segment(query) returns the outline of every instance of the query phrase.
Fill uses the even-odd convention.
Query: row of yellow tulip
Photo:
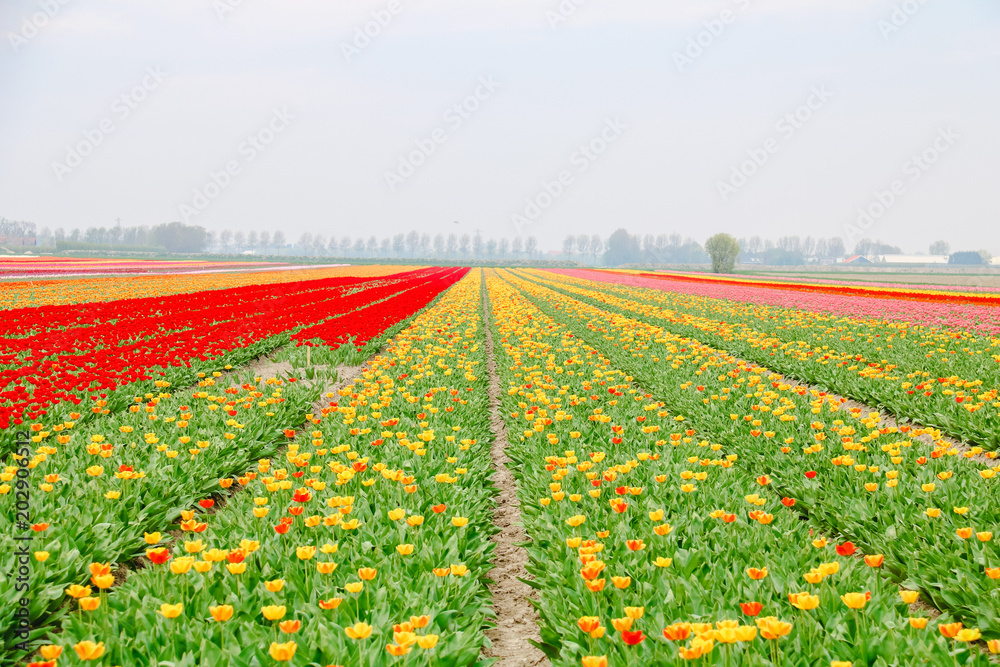
[[[1000,447],[1000,339],[958,329],[933,327],[862,317],[846,317],[811,311],[682,294],[674,292],[591,281],[540,271],[524,272],[526,277],[585,302],[660,326],[676,334],[690,336],[799,379],[831,388],[850,398],[885,406],[898,416],[942,429],[947,433],[993,449]]]
[[[857,543],[864,552],[884,554],[886,571],[896,580],[920,591],[936,605],[991,638],[1000,636],[994,592],[1000,573],[1000,554],[991,538],[998,520],[995,472],[971,462],[956,462],[957,451],[947,448],[930,448],[910,438],[915,432],[906,428],[880,428],[878,415],[843,406],[842,399],[786,382],[768,369],[744,362],[694,339],[565,297],[545,287],[510,276],[512,281],[546,311],[607,353],[613,362],[630,372],[670,406],[683,412],[693,426],[740,457],[740,465],[759,480],[762,489],[794,500],[811,526]]]
[[[472,273],[414,320],[349,385],[328,397],[304,431],[298,432],[280,457],[262,459],[254,470],[217,482],[232,492],[223,503],[207,503],[183,514],[180,537],[147,533],[146,567],[129,573],[125,582],[105,593],[103,576],[115,576],[107,564],[94,561],[89,585],[70,586],[66,594],[75,599],[50,652],[71,650],[86,664],[129,665],[150,663],[233,665],[387,665],[412,657],[433,664],[472,665],[481,650],[488,595],[483,578],[492,548],[489,483],[489,436],[479,273]]]
[[[506,271],[488,280],[497,338],[503,343],[502,376],[508,387],[502,408],[513,446],[523,514],[530,537],[531,572],[540,591],[543,646],[557,665],[689,664],[700,658],[708,664],[757,665],[950,664],[952,651],[964,664],[987,664],[969,645],[980,634],[951,626],[935,632],[925,616],[911,614],[908,606],[920,593],[898,590],[884,573],[881,553],[857,559],[853,545],[828,542],[802,522],[794,499],[775,495],[749,472],[741,454],[731,453],[690,426],[690,419],[656,399],[612,357],[580,337],[576,329],[557,314],[575,304],[554,300],[541,309],[531,286]]]

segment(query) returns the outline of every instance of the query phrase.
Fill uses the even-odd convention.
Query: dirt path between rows
[[[507,467],[510,460],[505,451],[508,444],[506,429],[500,410],[501,391],[494,345],[490,325],[490,312],[484,283],[483,300],[483,313],[486,336],[487,369],[489,380],[489,400],[493,441],[491,452],[495,473],[493,480],[499,492],[497,509],[494,514],[494,524],[502,530],[490,539],[497,545],[490,576],[494,583],[489,586],[496,615],[496,627],[485,631],[492,645],[483,649],[483,658],[498,658],[497,667],[512,667],[548,665],[548,659],[529,640],[541,641],[536,611],[527,598],[535,596],[535,590],[518,579],[529,578],[525,565],[528,560],[527,550],[515,545],[529,541],[521,522],[520,508],[515,478]]]

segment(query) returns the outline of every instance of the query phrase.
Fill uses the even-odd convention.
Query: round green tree
[[[741,250],[739,243],[735,238],[728,234],[722,233],[715,235],[707,240],[704,248],[711,258],[713,271],[717,273],[732,273],[736,260]]]

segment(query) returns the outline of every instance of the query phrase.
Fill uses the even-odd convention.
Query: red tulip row
[[[462,279],[468,272],[468,267],[440,271],[431,280],[419,283],[377,304],[372,305],[362,310],[356,310],[341,317],[306,328],[291,337],[300,345],[313,345],[312,341],[317,340],[334,349],[351,342],[358,350],[374,337],[399,322],[410,317],[425,306],[438,295]]]
[[[433,283],[437,277],[452,273],[453,269],[426,269],[375,280],[337,278],[290,284],[257,285],[234,289],[96,304],[82,315],[78,307],[64,306],[19,309],[3,320],[8,337],[0,341],[0,364],[7,366],[0,374],[0,429],[46,414],[46,408],[66,400],[78,404],[86,394],[110,390],[142,380],[152,380],[154,372],[220,356],[228,350],[249,346],[266,338],[352,312],[412,288]],[[24,338],[9,335],[17,323],[26,326],[36,318],[45,323]],[[367,334],[369,339],[377,327],[370,327]]]

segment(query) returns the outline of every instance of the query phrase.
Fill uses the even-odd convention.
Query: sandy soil
[[[508,444],[506,429],[500,413],[500,383],[490,325],[490,315],[484,292],[483,306],[486,334],[486,350],[488,359],[489,393],[491,413],[491,428],[494,438],[491,451],[495,473],[493,480],[499,491],[498,506],[494,516],[494,524],[502,530],[492,538],[496,545],[493,570],[489,573],[494,582],[490,587],[496,615],[496,627],[485,631],[492,645],[483,651],[483,658],[498,658],[497,667],[511,667],[549,665],[548,660],[542,652],[529,643],[529,639],[540,641],[537,614],[527,598],[535,596],[535,591],[517,578],[529,578],[525,566],[528,560],[527,551],[515,544],[527,542],[528,538],[520,521],[520,504],[516,494],[516,481],[506,465],[510,460],[504,451]]]

